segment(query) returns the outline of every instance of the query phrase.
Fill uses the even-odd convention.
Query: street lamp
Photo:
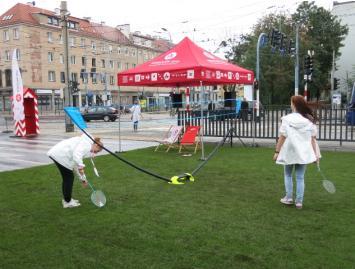
[[[170,31],[166,28],[162,27],[161,29],[169,34],[170,43],[172,43],[172,40]]]

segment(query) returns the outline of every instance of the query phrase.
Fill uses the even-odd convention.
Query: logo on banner
[[[236,80],[239,80],[240,78],[240,76],[238,72],[236,73],[235,74]]]
[[[232,72],[228,72],[228,79],[231,80],[232,78]]]
[[[211,54],[205,51],[203,51],[203,53],[207,58],[212,59],[216,59],[214,58],[216,57]]]
[[[20,94],[16,94],[16,98],[15,98],[17,102],[20,102],[22,100],[22,96]]]
[[[176,57],[177,55],[177,53],[176,52],[172,52],[170,53],[164,57],[164,60],[170,60]]]
[[[193,79],[194,77],[194,70],[188,70],[187,73],[187,78],[189,79]]]
[[[216,71],[216,78],[219,79],[221,78],[221,72],[220,71]]]
[[[141,75],[140,74],[136,74],[135,77],[135,82],[140,82],[141,80]]]
[[[170,78],[170,73],[169,72],[165,72],[163,76],[164,78],[164,80],[169,80]]]
[[[247,77],[248,81],[251,81],[251,74],[248,74]]]
[[[151,73],[151,81],[157,81],[157,73]]]

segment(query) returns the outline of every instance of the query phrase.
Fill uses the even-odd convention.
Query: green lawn
[[[96,165],[101,175],[100,179],[94,178],[91,166],[88,161],[87,176],[96,187],[104,191],[107,197],[107,205],[101,209],[95,207],[90,200],[90,189],[85,189],[75,180],[73,196],[81,201],[82,207],[64,210],[61,205],[61,184],[59,173],[54,165],[0,173],[1,192],[0,199],[0,268],[153,268],[166,269],[209,268],[213,269],[238,268],[355,268],[355,153],[323,152],[322,168],[324,173],[336,184],[337,192],[333,195],[327,193],[321,186],[321,178],[314,165],[309,166],[306,175],[306,186],[304,208],[299,210],[281,205],[278,200],[284,195],[282,168],[271,161],[273,149],[257,148],[223,147],[195,177],[196,182],[178,186],[174,186],[141,173],[110,156],[96,158]],[[125,158],[168,177],[190,171],[199,163],[198,156],[181,157],[175,152],[159,152],[155,154],[151,148],[124,153]]]

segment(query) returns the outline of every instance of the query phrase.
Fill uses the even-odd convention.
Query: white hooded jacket
[[[89,157],[90,155],[91,149],[94,142],[84,134],[83,135],[63,140],[52,147],[47,153],[48,156],[52,158],[60,164],[70,170],[77,168],[85,167],[83,160],[84,157]]]
[[[293,164],[307,164],[312,163],[316,161],[316,156],[312,146],[312,137],[316,137],[317,133],[316,125],[298,113],[291,113],[281,118],[282,122],[280,127],[279,134],[286,137],[285,141],[278,155],[276,162],[278,164],[288,165]]]

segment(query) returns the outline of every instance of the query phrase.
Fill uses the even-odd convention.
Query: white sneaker
[[[76,203],[80,204],[79,200],[77,200],[73,198],[71,200],[75,202]]]
[[[80,206],[80,203],[79,202],[75,202],[75,200],[71,199],[71,201],[69,202],[64,201],[66,200],[62,200],[63,208],[71,208]]]
[[[285,197],[280,199],[280,202],[286,205],[292,205],[293,203],[293,199],[291,198],[287,198],[285,195]]]

